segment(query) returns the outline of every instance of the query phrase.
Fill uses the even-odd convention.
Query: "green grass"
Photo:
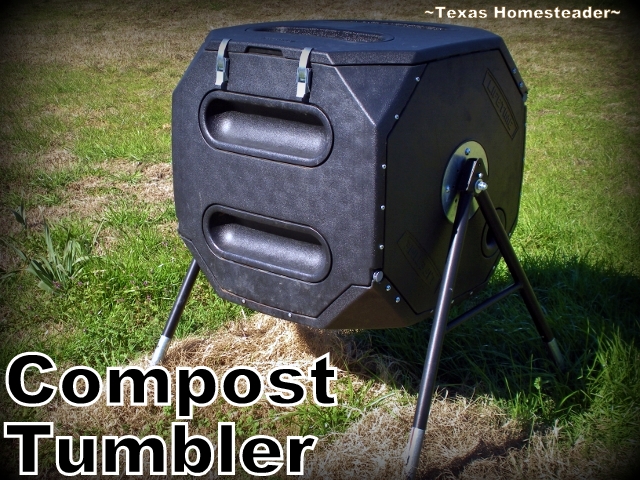
[[[93,53],[108,32],[166,32],[166,38],[132,38],[136,46],[110,56],[65,57],[57,49],[52,60],[27,52],[0,51],[0,147],[0,206],[12,222],[12,212],[23,202],[28,229],[16,223],[2,238],[20,248],[28,259],[48,256],[42,230],[45,218],[51,214],[51,246],[60,253],[70,238],[85,243],[89,258],[65,290],[53,295],[37,287],[38,280],[26,272],[27,263],[4,245],[0,258],[21,272],[0,281],[1,370],[17,353],[32,350],[50,354],[59,365],[91,365],[103,374],[107,366],[122,365],[153,350],[191,258],[175,232],[175,210],[170,200],[151,202],[135,189],[145,182],[141,167],[170,162],[170,94],[208,28],[222,13],[241,22],[247,7],[215,2],[160,3],[155,14],[137,15],[139,4],[87,6],[70,2],[35,2],[8,10],[2,27],[11,35],[38,33],[55,43],[59,35],[74,35]],[[466,396],[485,395],[530,432],[560,426],[565,447],[580,442],[603,442],[612,450],[640,439],[640,160],[637,146],[640,112],[637,89],[640,61],[638,33],[622,20],[607,22],[539,23],[475,22],[504,36],[530,89],[528,105],[526,172],[518,227],[512,239],[568,362],[568,371],[560,374],[553,366],[520,299],[514,295],[446,336],[438,379],[441,389]],[[354,332],[354,341],[374,359],[386,359],[394,380],[388,387],[415,395],[426,351],[430,321],[406,329]],[[341,407],[326,410],[305,403],[285,418],[301,431],[324,435],[343,430],[365,412],[378,406],[365,388],[340,384]],[[241,308],[217,297],[202,277],[198,280],[176,336],[207,335],[243,313]],[[17,408],[3,393],[0,397],[0,417],[14,421],[39,418],[43,411]],[[484,295],[497,291],[511,280],[501,264]],[[73,200],[87,201],[107,197],[98,213],[73,206]],[[256,419],[246,415],[236,423],[248,436],[257,430]],[[186,12],[198,12],[186,30],[184,24],[164,26]],[[284,7],[269,3],[274,18],[287,16]],[[45,160],[53,152],[62,159],[58,163]],[[97,245],[88,245],[101,224]],[[410,20],[423,20],[417,7]],[[149,428],[165,432],[165,423]]]
[[[5,365],[17,353],[37,347],[62,362],[91,365],[103,373],[107,366],[122,364],[140,353],[152,351],[174,299],[182,279],[184,267],[189,261],[188,253],[174,235],[169,240],[156,231],[155,224],[140,222],[148,218],[142,213],[136,216],[128,215],[116,218],[106,215],[105,226],[115,225],[119,230],[120,240],[107,257],[94,256],[84,266],[83,275],[76,277],[68,289],[54,296],[33,289],[33,278],[23,275],[6,283],[7,295],[4,299],[14,305],[22,315],[22,323],[6,326],[4,334],[12,338],[19,328],[26,342],[34,341],[32,346],[22,343],[4,348],[2,358]],[[202,333],[240,315],[240,307],[220,300],[201,278],[194,289],[191,303],[180,324],[177,336]],[[38,301],[22,301],[25,289],[35,295]],[[43,328],[51,331],[44,348],[40,340]],[[33,251],[44,250],[44,246],[34,241]],[[59,332],[50,326],[51,321],[61,327]],[[28,335],[23,329],[28,326]]]
[[[558,422],[571,442],[585,434],[585,418],[610,422],[610,429],[620,429],[620,438],[637,438],[640,433],[640,378],[637,373],[640,366],[637,333],[640,326],[640,305],[637,300],[640,282],[636,276],[618,274],[612,269],[594,267],[584,260],[559,257],[548,261],[525,260],[524,265],[546,311],[548,320],[568,361],[568,371],[560,375],[550,359],[521,300],[515,295],[453,331],[446,338],[440,365],[440,383],[452,392],[490,395],[513,416],[533,428],[544,428]],[[375,354],[403,360],[404,385],[415,390],[421,373],[430,326],[430,321],[405,329],[363,332],[358,334],[362,346]],[[506,272],[499,272],[490,291],[498,288]],[[615,394],[623,385],[624,395]]]
[[[321,436],[344,432],[349,425],[360,418],[367,412],[379,406],[384,404],[385,400],[394,394],[393,392],[378,396],[372,395],[371,391],[374,384],[373,379],[357,387],[350,377],[344,377],[338,381],[332,391],[338,397],[338,406],[328,408],[306,402],[298,406],[292,411],[275,415],[274,421],[288,423],[292,425],[297,435],[305,436],[310,435]]]

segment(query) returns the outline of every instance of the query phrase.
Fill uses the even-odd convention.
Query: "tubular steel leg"
[[[429,414],[443,340],[447,331],[511,293],[520,290],[525,304],[541,336],[548,347],[552,357],[560,369],[564,369],[564,360],[526,275],[512,247],[511,243],[486,190],[488,186],[483,179],[486,172],[479,159],[469,159],[461,170],[456,189],[461,193],[460,202],[458,206],[448,255],[438,296],[418,398],[414,420],[405,454],[405,462],[403,476],[406,480],[414,480],[419,464],[419,459]],[[448,329],[447,321],[459,262],[469,218],[471,201],[475,197],[515,282],[512,286],[453,321]]]
[[[468,192],[461,195],[454,224],[450,246],[436,305],[432,327],[419,392],[416,410],[407,448],[403,477],[409,480],[413,479],[418,469],[420,454],[430,410],[432,395],[434,390],[439,361],[443,342],[447,327],[447,323],[458,267],[468,223],[471,203],[473,195]]]
[[[539,303],[528,279],[514,251],[509,238],[499,218],[489,195],[486,190],[479,193],[476,198],[483,215],[495,239],[499,249],[516,283],[522,285],[520,292],[527,308],[541,337],[547,346],[552,358],[560,370],[564,370],[565,362],[552,332],[545,318]]]
[[[160,364],[164,357],[169,344],[174,334],[193,286],[200,270],[201,269],[194,258],[190,264],[186,275],[181,286],[169,316],[165,327],[150,362],[152,366]]]

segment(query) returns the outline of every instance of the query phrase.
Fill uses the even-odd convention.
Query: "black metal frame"
[[[417,472],[421,450],[428,419],[444,337],[447,332],[511,294],[519,291],[541,337],[546,344],[552,357],[559,369],[564,369],[564,360],[527,277],[513,249],[508,235],[503,226],[487,191],[488,186],[483,164],[479,159],[469,159],[463,164],[456,188],[461,195],[454,221],[450,247],[438,296],[418,397],[415,415],[405,455],[404,478],[412,480]],[[460,257],[469,220],[472,202],[475,197],[477,202],[515,283],[449,322],[448,318]]]
[[[511,294],[519,291],[541,337],[548,347],[551,356],[560,370],[564,370],[564,360],[556,341],[549,327],[529,281],[513,249],[508,235],[503,226],[487,191],[487,174],[480,159],[467,159],[463,165],[456,188],[460,195],[448,254],[436,305],[414,419],[406,451],[403,476],[409,480],[414,479],[419,463],[419,459],[429,414],[444,337],[446,333]],[[474,197],[475,198],[509,270],[514,279],[514,284],[508,287],[459,316],[452,321],[448,319],[461,254]],[[178,324],[185,305],[200,270],[195,258],[190,265],[151,361],[152,366],[161,363]]]
[[[171,311],[164,329],[150,362],[152,366],[161,363],[164,358],[166,351],[178,325],[186,303],[190,295],[193,286],[201,269],[195,259],[192,259]]]

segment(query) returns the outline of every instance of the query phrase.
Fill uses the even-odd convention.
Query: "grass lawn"
[[[435,21],[426,2],[342,1],[118,1],[37,0],[2,4],[0,16],[0,372],[17,355],[31,350],[48,354],[59,371],[27,378],[27,383],[44,379],[53,385],[70,366],[87,365],[104,375],[108,366],[147,365],[191,257],[177,235],[171,171],[171,93],[210,28],[282,19],[359,18]],[[608,19],[493,19],[493,5],[467,1],[448,8],[487,9],[489,19],[443,19],[438,20],[489,29],[503,37],[529,88],[525,178],[518,226],[512,240],[569,363],[565,374],[555,371],[519,297],[512,296],[446,336],[438,380],[439,385],[421,459],[420,478],[621,478],[640,468],[640,204],[640,95],[640,34],[632,8],[619,4],[620,14]],[[321,440],[306,461],[308,478],[396,478],[411,422],[431,321],[398,330],[318,332],[267,317],[219,299],[200,275],[167,358],[166,367],[207,365],[220,376],[233,365],[249,365],[266,374],[273,366],[295,364],[305,372],[313,360],[328,351],[340,372],[334,386],[340,405],[322,409],[309,400],[294,408],[275,407],[263,400],[247,408],[234,408],[219,398],[209,407],[196,410],[189,432],[216,438],[218,421],[235,422],[238,446],[251,435],[316,435]],[[69,407],[58,396],[46,407],[26,408],[11,401],[4,386],[0,390],[0,421],[53,421],[56,435],[158,435],[168,439],[176,414],[174,407],[107,407],[103,398],[89,408]],[[39,440],[40,474],[57,479],[54,440]],[[18,472],[17,441],[1,439],[0,463],[11,472]],[[502,288],[511,280],[502,262],[483,296]],[[515,8],[555,8],[535,0]],[[576,0],[569,8],[587,8],[588,2]],[[592,8],[618,8],[608,1]]]

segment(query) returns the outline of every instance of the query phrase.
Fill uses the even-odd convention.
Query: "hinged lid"
[[[228,46],[229,51],[239,53],[255,52],[270,54],[298,60],[303,49],[312,46],[311,63],[334,65],[383,64],[399,64],[412,65],[456,55],[492,49],[501,49],[508,55],[501,38],[493,33],[480,29],[450,25],[367,20],[313,20],[264,23],[223,28],[211,31],[204,44],[205,50],[217,51],[221,41],[225,38],[234,39]]]

